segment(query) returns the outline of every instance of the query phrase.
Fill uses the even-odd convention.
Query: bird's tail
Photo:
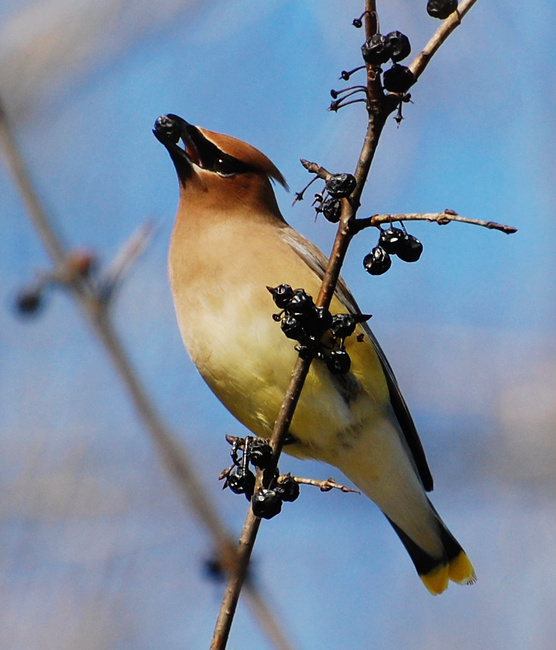
[[[431,507],[436,515],[440,538],[443,546],[444,552],[443,557],[433,556],[422,549],[400,528],[387,517],[408,552],[423,583],[432,595],[437,595],[443,592],[448,586],[450,580],[460,584],[472,584],[477,580],[474,569],[464,550],[447,528],[431,504]]]

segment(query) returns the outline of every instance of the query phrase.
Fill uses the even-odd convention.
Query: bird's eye
[[[234,168],[233,161],[227,160],[224,158],[218,158],[215,163],[214,168],[215,172],[222,177],[229,178],[236,176],[236,171]]]

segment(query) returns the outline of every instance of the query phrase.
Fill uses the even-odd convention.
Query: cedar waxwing
[[[178,323],[186,348],[204,380],[229,411],[254,434],[269,438],[297,357],[295,342],[286,338],[272,315],[277,309],[267,289],[285,283],[317,296],[327,261],[322,252],[285,222],[278,207],[270,180],[286,185],[284,178],[272,162],[256,148],[240,140],[191,125],[174,114],[158,117],[153,132],[168,151],[177,171],[181,195],[169,251],[169,275]],[[368,326],[362,322],[344,344],[352,362],[348,374],[332,374],[322,359],[314,359],[293,418],[284,451],[297,457],[316,459],[337,467],[383,511],[407,550],[423,582],[433,595],[446,590],[449,580],[466,585],[476,580],[473,568],[464,551],[442,521],[425,494],[433,488],[433,480],[415,426],[388,361]],[[329,309],[333,313],[361,313],[346,285],[340,280]]]

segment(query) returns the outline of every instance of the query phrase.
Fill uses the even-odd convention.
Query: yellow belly
[[[188,269],[192,261],[170,256],[170,274],[177,316],[183,339],[191,357],[206,382],[231,413],[257,435],[269,437],[278,413],[296,360],[295,342],[286,338],[272,315],[278,311],[266,287],[286,283],[302,288],[315,297],[320,287],[320,280],[287,244],[277,242],[274,251],[259,244],[245,252],[251,242],[244,242],[236,249],[236,265],[232,268],[221,266],[219,259],[196,256],[197,273],[192,277]],[[381,366],[373,346],[360,328],[345,344],[352,359],[352,373],[360,384],[359,393],[348,402],[338,389],[338,380],[333,378],[322,361],[314,360],[291,426],[291,432],[302,445],[287,449],[296,455],[313,457],[332,462],[340,438],[346,445],[351,435],[356,436],[362,427],[368,428],[375,417],[382,418],[389,400],[388,390]],[[335,298],[331,306],[332,313],[346,312],[346,308]],[[218,251],[230,240],[223,237]],[[204,272],[199,272],[199,265],[205,265]],[[251,262],[247,266],[242,262],[247,259]],[[252,268],[260,269],[253,275]]]

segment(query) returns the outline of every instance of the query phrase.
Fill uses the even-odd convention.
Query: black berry
[[[333,223],[337,223],[339,220],[341,215],[342,205],[340,198],[331,197],[322,203],[321,210],[327,220]]]
[[[348,353],[344,350],[332,350],[326,358],[326,364],[329,370],[333,374],[345,374],[350,371],[351,361]]]
[[[336,174],[330,177],[326,183],[326,190],[335,198],[341,198],[349,196],[355,188],[357,184],[355,177],[353,175],[346,173],[339,173],[341,174]]]
[[[446,18],[457,9],[458,5],[457,0],[428,0],[427,5],[427,13],[432,17],[442,19]]]
[[[383,83],[386,90],[396,93],[405,93],[415,82],[415,77],[411,70],[407,67],[399,64],[394,64],[391,68],[385,71],[383,75]]]
[[[304,289],[296,289],[287,303],[284,307],[287,314],[299,316],[307,316],[312,311],[314,304],[312,297],[306,293]]]
[[[282,500],[275,490],[262,488],[251,497],[252,510],[254,515],[261,518],[270,519],[279,514],[282,508]]]
[[[31,316],[36,314],[42,306],[42,297],[40,291],[34,290],[22,290],[17,296],[15,302],[15,308],[18,314],[24,316]]]
[[[404,238],[401,240],[400,245],[396,252],[397,256],[404,261],[409,262],[416,262],[421,256],[423,249],[422,243],[414,236],[406,234]]]
[[[155,135],[159,136],[172,143],[177,143],[182,135],[178,123],[174,118],[168,115],[162,115],[155,120],[154,131]]]
[[[244,469],[239,468],[228,476],[226,485],[236,494],[245,494],[248,499],[250,499],[255,485],[255,475],[248,469]]]
[[[300,491],[299,485],[292,476],[288,476],[276,485],[275,491],[282,501],[289,502],[293,502],[299,497]]]
[[[307,318],[307,320],[304,324],[306,333],[318,339],[329,329],[332,323],[332,316],[327,308],[315,306]]]
[[[338,314],[333,317],[330,330],[333,337],[344,339],[354,333],[356,325],[356,319],[350,314],[344,313],[346,314]]]
[[[272,459],[273,453],[271,446],[262,440],[258,439],[254,439],[251,443],[248,455],[249,460],[254,466],[262,469],[266,468]]]
[[[389,255],[381,246],[377,246],[364,258],[363,263],[366,271],[372,275],[380,275],[386,272],[391,267],[391,259]]]
[[[280,324],[283,332],[287,338],[300,341],[306,338],[306,334],[302,319],[299,315],[292,314],[288,314],[283,317]]]
[[[359,28],[363,27],[362,26],[362,20],[359,18],[355,18],[352,23],[354,27]]]
[[[410,41],[407,36],[398,31],[393,31],[385,36],[385,45],[389,52],[391,58],[393,62],[397,62],[409,56],[411,49]]]
[[[402,240],[407,234],[401,229],[390,226],[387,230],[380,230],[379,244],[388,254],[396,254]]]
[[[272,293],[273,299],[278,308],[282,310],[286,306],[293,296],[294,292],[291,286],[287,284],[282,284],[274,288],[268,287],[266,288]]]
[[[379,66],[389,60],[391,55],[387,45],[385,36],[381,34],[375,34],[364,43],[361,49],[363,58],[367,64]]]

